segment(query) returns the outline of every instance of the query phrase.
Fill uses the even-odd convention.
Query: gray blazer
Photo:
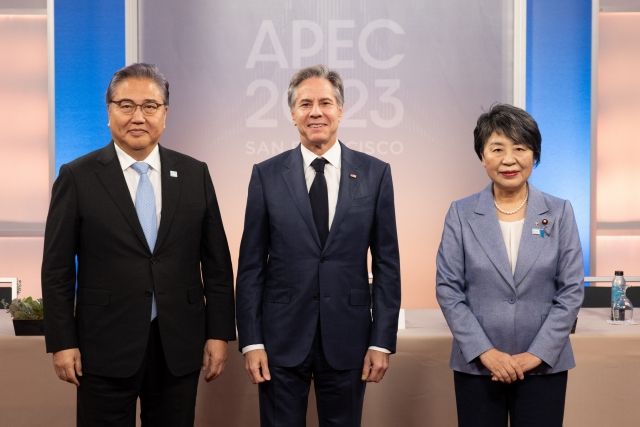
[[[529,198],[515,271],[512,275],[493,200],[492,183],[482,191],[452,204],[446,217],[442,238],[437,257],[436,295],[441,308],[454,337],[450,365],[453,370],[471,374],[491,375],[478,359],[479,355],[492,348],[512,355],[527,352],[538,356],[544,362],[528,374],[548,374],[564,371],[575,367],[569,334],[583,300],[583,259],[577,227],[570,202],[541,192],[529,183]],[[532,228],[542,228],[543,219],[549,220],[544,237],[532,233]]]

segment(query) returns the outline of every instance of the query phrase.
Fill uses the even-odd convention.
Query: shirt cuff
[[[256,344],[252,345],[249,345],[242,348],[242,353],[243,355],[250,351],[259,349],[264,350],[265,348],[263,344]]]
[[[383,348],[374,346],[371,346],[367,349],[372,350],[373,350],[388,354],[391,354],[391,351],[388,350]],[[244,348],[243,351],[244,353]],[[246,346],[245,348],[247,348]]]

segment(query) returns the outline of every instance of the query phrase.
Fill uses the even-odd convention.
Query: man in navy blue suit
[[[261,426],[305,427],[309,386],[313,377],[321,426],[360,426],[366,382],[380,382],[388,367],[390,354],[395,352],[400,296],[400,272],[392,180],[389,164],[348,148],[337,139],[337,129],[343,113],[344,95],[343,84],[339,74],[320,65],[300,70],[293,76],[288,91],[288,101],[293,121],[300,134],[301,145],[253,167],[248,193],[244,230],[240,251],[237,286],[237,318],[240,346],[245,358],[245,368],[253,383],[259,384]],[[369,287],[367,259],[369,249],[372,256],[373,286]]]

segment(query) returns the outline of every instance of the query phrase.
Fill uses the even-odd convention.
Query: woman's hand
[[[517,361],[521,368],[523,372],[527,372],[535,368],[541,364],[542,360],[538,357],[530,353],[527,352],[514,355],[513,358]]]
[[[519,362],[513,357],[506,353],[501,352],[494,348],[492,348],[479,356],[481,362],[492,374],[492,380],[508,384],[520,379],[524,379],[524,372]]]

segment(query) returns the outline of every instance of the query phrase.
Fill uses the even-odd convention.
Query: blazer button
[[[155,265],[157,262],[157,258],[156,260],[153,256],[151,259],[152,260],[150,260],[153,265]]]
[[[314,296],[315,301],[316,300],[319,300],[320,298],[319,292],[318,294],[317,292]]]
[[[511,304],[514,304],[516,302],[515,298],[511,298],[507,301]]]
[[[325,256],[324,258],[323,256],[320,260],[321,263],[324,263],[326,260]]]
[[[145,296],[150,297],[154,294],[153,293],[151,290],[146,290],[145,292]]]

